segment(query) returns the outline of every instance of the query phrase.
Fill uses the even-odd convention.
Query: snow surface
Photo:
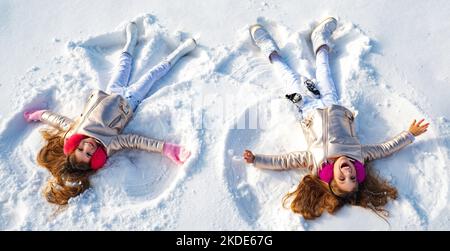
[[[450,228],[449,191],[450,103],[448,98],[450,54],[449,47],[450,23],[445,21],[450,10],[449,1],[300,1],[296,0],[278,1],[128,1],[22,1],[2,0],[0,4],[0,41],[3,73],[0,78],[0,183],[4,189],[0,194],[0,229],[5,230],[120,230],[408,230],[434,230]],[[281,197],[296,186],[304,171],[275,172],[255,169],[243,164],[240,154],[247,148],[259,153],[279,153],[306,148],[294,109],[282,97],[281,86],[270,65],[253,46],[248,35],[248,26],[256,22],[264,24],[278,42],[282,54],[299,73],[314,78],[314,61],[308,39],[311,28],[322,18],[329,15],[339,17],[339,28],[334,34],[334,49],[330,59],[332,71],[343,104],[357,112],[357,132],[363,144],[380,142],[406,128],[413,118],[425,118],[432,123],[428,132],[398,154],[375,162],[376,169],[399,189],[399,199],[388,204],[390,215],[387,223],[369,210],[347,206],[334,215],[325,214],[317,220],[307,221],[281,206]],[[107,166],[92,177],[92,188],[70,201],[67,207],[61,208],[48,204],[40,193],[50,173],[36,165],[36,155],[43,142],[39,134],[42,125],[24,123],[22,112],[31,107],[46,107],[70,117],[78,116],[88,91],[93,88],[105,88],[124,41],[123,27],[131,19],[138,23],[140,37],[132,82],[176,47],[181,40],[193,35],[199,42],[199,47],[175,66],[172,71],[152,88],[150,95],[141,105],[126,131],[183,144],[194,153],[184,166],[175,166],[168,160],[154,154],[126,151],[110,157]]]

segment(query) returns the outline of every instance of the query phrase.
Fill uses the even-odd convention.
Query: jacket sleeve
[[[58,129],[65,131],[69,130],[70,127],[74,121],[73,120],[61,115],[54,113],[50,111],[46,111],[42,114],[41,118],[41,122],[42,122]]]
[[[310,170],[312,170],[314,166],[314,161],[312,153],[308,151],[296,151],[298,152],[293,152],[285,154],[279,155],[261,155],[259,154],[255,155],[254,166],[257,168],[276,170],[284,170],[298,168],[307,168]]]
[[[134,134],[121,134],[114,138],[111,143],[109,148],[110,148],[111,153],[125,149],[132,149],[141,150],[145,151],[150,152],[162,153],[164,144],[164,142],[159,140],[153,139],[138,135]]]
[[[393,138],[385,142],[380,144],[362,145],[362,154],[365,161],[368,161],[386,157],[400,150],[413,142],[415,137],[408,131],[404,131],[399,134]]]

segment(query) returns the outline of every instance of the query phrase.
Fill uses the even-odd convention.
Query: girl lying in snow
[[[368,161],[385,157],[394,153],[413,142],[415,137],[427,131],[428,124],[423,124],[423,119],[417,123],[414,119],[408,130],[381,144],[367,145],[361,145],[355,133],[354,124],[354,113],[339,104],[336,89],[330,71],[328,60],[328,54],[330,50],[330,38],[337,25],[336,19],[328,18],[319,24],[313,31],[311,35],[312,44],[316,57],[316,70],[317,88],[308,80],[299,76],[287,65],[279,54],[277,45],[265,29],[259,25],[254,25],[249,29],[253,41],[269,59],[283,79],[287,83],[286,97],[299,107],[302,114],[301,126],[308,145],[308,150],[279,155],[254,155],[250,150],[245,150],[243,155],[246,162],[251,163],[258,168],[281,170],[296,168],[307,168],[311,172],[303,178],[295,191],[286,195],[283,200],[283,206],[291,199],[290,207],[294,212],[302,215],[306,219],[313,219],[320,216],[325,209],[331,214],[347,203],[386,213],[383,208],[389,198],[395,199],[397,195],[396,189],[370,172],[366,167]]]
[[[135,23],[129,23],[126,27],[126,44],[121,55],[119,64],[109,83],[106,92],[97,89],[91,93],[87,101],[81,116],[73,120],[46,110],[29,111],[24,113],[24,117],[28,122],[35,121],[41,121],[57,129],[53,130],[43,131],[42,134],[47,143],[39,152],[37,158],[38,163],[49,170],[53,176],[45,188],[44,195],[49,202],[59,204],[66,204],[70,198],[78,195],[89,187],[89,176],[104,166],[107,157],[122,149],[136,149],[163,154],[178,164],[182,164],[190,157],[190,152],[181,146],[133,134],[122,134],[123,129],[131,119],[133,114],[140,102],[144,99],[154,83],[169,72],[170,68],[177,62],[179,58],[191,51],[196,47],[195,39],[189,39],[182,44],[163,61],[154,67],[140,78],[136,83],[129,85],[133,53],[138,38],[137,27]]]

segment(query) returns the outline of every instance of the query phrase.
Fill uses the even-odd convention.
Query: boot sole
[[[311,32],[309,35],[311,41],[311,39],[312,35],[317,28],[318,27],[327,22],[330,20],[334,20],[337,24],[337,20],[333,17],[329,17],[323,20],[317,25],[315,27]]]
[[[253,24],[255,25],[251,25],[249,28],[249,34],[254,44],[256,44],[256,42],[253,35],[252,30],[256,30],[257,27],[258,29],[258,27],[266,31],[267,32],[267,30],[265,30],[263,26],[259,24]]]

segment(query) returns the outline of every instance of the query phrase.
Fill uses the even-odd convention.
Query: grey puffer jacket
[[[122,149],[137,149],[152,152],[162,153],[164,142],[159,140],[149,138],[134,134],[121,134],[124,128],[132,117],[133,113],[127,101],[122,96],[115,94],[108,94],[100,90],[95,90],[90,94],[82,114],[75,121],[64,116],[59,115],[53,112],[47,111],[42,114],[41,121],[52,126],[67,132],[65,138],[68,138],[75,133],[85,135],[96,139],[105,147],[108,156]]]
[[[313,174],[317,175],[320,167],[325,160],[337,157],[344,155],[357,160],[362,163],[391,155],[414,141],[414,137],[409,131],[404,131],[393,138],[381,144],[365,145],[361,145],[356,135],[354,125],[354,114],[344,106],[334,105],[330,107],[322,109],[317,109],[302,121],[301,125],[308,147],[307,151],[300,151],[279,155],[264,155],[256,154],[254,164],[256,168],[275,169],[308,168]]]

